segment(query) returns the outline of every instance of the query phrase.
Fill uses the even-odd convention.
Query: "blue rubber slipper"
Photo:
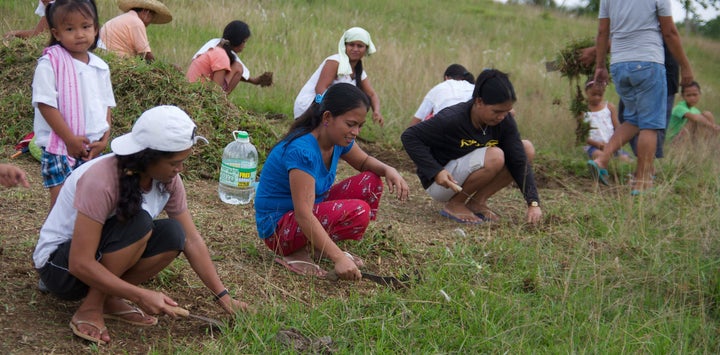
[[[637,196],[653,192],[655,188],[654,187],[650,187],[643,190],[639,190],[635,189],[631,190],[631,196]]]
[[[448,218],[456,222],[463,224],[481,224],[484,222],[482,221],[472,222],[463,220],[449,213],[443,209],[439,212],[441,216]]]
[[[587,163],[590,174],[594,181],[598,181],[604,185],[609,186],[607,178],[609,175],[607,169],[599,167],[599,166],[596,162],[592,160],[588,160]]]

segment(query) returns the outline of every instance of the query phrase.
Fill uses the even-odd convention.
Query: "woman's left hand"
[[[219,302],[220,306],[228,313],[232,315],[240,311],[245,312],[249,310],[249,306],[247,303],[240,301],[234,299],[229,296],[220,299]]]
[[[384,119],[381,113],[379,112],[373,111],[373,113],[372,117],[374,122],[378,124],[382,127],[384,124]]]
[[[542,211],[540,207],[538,206],[529,206],[527,212],[527,222],[533,224],[537,224],[541,219],[542,215]]]
[[[403,201],[407,200],[409,193],[409,187],[407,183],[395,168],[389,167],[385,173],[385,177],[387,185],[389,189],[390,193],[396,193],[399,200]]]

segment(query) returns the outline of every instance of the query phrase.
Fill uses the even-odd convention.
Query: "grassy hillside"
[[[190,57],[208,38],[219,36],[226,22],[237,18],[249,23],[254,34],[241,56],[252,72],[274,71],[276,83],[267,89],[242,84],[229,98],[238,107],[258,114],[246,116],[268,132],[281,131],[290,121],[265,120],[263,113],[290,115],[296,92],[324,58],[335,52],[339,37],[346,28],[360,25],[370,31],[379,51],[363,63],[381,99],[387,127],[381,129],[368,122],[362,135],[379,140],[372,148],[387,155],[404,156],[398,138],[428,89],[441,80],[443,70],[449,63],[461,63],[477,74],[482,68],[493,67],[510,72],[519,97],[516,107],[521,133],[536,144],[544,222],[535,228],[524,224],[524,205],[516,189],[506,189],[490,202],[504,217],[501,223],[471,227],[454,224],[437,216],[438,206],[423,194],[410,168],[401,172],[415,189],[409,204],[384,199],[378,221],[372,224],[363,241],[350,246],[352,251],[365,257],[371,270],[391,274],[419,272],[424,276],[409,290],[396,292],[363,284],[334,283],[297,277],[275,267],[270,254],[257,239],[250,208],[232,210],[216,201],[213,182],[193,182],[190,189],[193,213],[210,246],[223,277],[233,293],[256,306],[257,314],[239,316],[225,334],[197,339],[163,329],[139,335],[135,331],[109,351],[121,352],[126,340],[131,350],[165,353],[260,353],[288,351],[276,337],[281,329],[295,329],[313,339],[328,335],[333,341],[330,351],[353,353],[720,353],[720,281],[717,201],[720,196],[720,162],[717,158],[717,140],[671,150],[659,164],[656,191],[633,199],[623,182],[631,167],[613,164],[614,185],[609,188],[593,186],[587,177],[582,150],[574,144],[575,122],[569,112],[570,84],[557,73],[547,73],[544,64],[569,42],[594,35],[597,23],[594,18],[576,18],[570,14],[476,0],[400,2],[373,0],[359,2],[306,0],[278,1],[168,0],[176,19],[171,24],[148,27],[153,52],[161,61],[186,68]],[[720,114],[720,43],[692,37],[682,39],[698,79],[703,85],[702,107]],[[181,259],[153,285],[188,303],[213,308],[185,263]],[[26,259],[38,226],[30,225],[0,233],[7,259]],[[0,31],[34,26],[33,1],[0,2],[3,21]],[[33,277],[23,276],[16,287],[27,296],[31,312],[47,297],[35,294]],[[15,190],[0,199],[10,214],[18,202],[25,203],[31,193]],[[101,22],[119,13],[112,0],[100,0]],[[66,332],[67,314],[52,310],[54,328]],[[9,343],[29,353],[24,334]],[[83,351],[84,347],[63,347],[68,338],[57,337],[60,350]],[[118,102],[120,110],[134,104],[132,98]],[[43,346],[43,352],[58,351],[54,346]],[[272,144],[270,132],[261,144]],[[0,319],[0,328],[11,327]],[[610,88],[608,98],[617,101]],[[14,127],[2,127],[5,135]],[[14,306],[3,307],[9,315]],[[0,286],[12,288],[13,281]]]
[[[272,1],[268,2],[167,0],[176,20],[166,25],[150,25],[148,32],[155,57],[183,68],[187,67],[191,56],[207,39],[220,36],[225,24],[234,19],[244,20],[250,25],[253,35],[241,56],[254,75],[269,70],[275,73],[275,85],[266,89],[242,84],[230,98],[235,104],[255,111],[291,114],[293,100],[298,90],[324,58],[336,51],[337,41],[344,30],[352,26],[361,26],[370,30],[379,52],[363,62],[382,101],[382,111],[388,123],[384,131],[367,124],[365,135],[378,136],[397,145],[397,136],[406,125],[427,90],[442,79],[442,73],[447,65],[454,62],[461,63],[476,74],[485,67],[494,67],[511,73],[519,98],[516,108],[523,133],[535,141],[554,137],[552,144],[539,143],[540,151],[561,152],[571,148],[573,122],[568,112],[569,86],[557,73],[545,73],[544,62],[555,57],[559,49],[573,40],[595,36],[596,20],[592,18],[577,18],[567,13],[549,12],[539,8],[497,4],[491,1],[414,1],[409,3],[372,0],[359,4],[342,1]],[[697,38],[685,38],[685,45],[705,95],[704,106],[714,112],[720,112],[716,99],[720,82],[720,68],[714,63],[720,55],[720,43]],[[7,14],[1,30],[31,27],[37,19],[32,13],[32,2],[2,2],[0,9]],[[99,0],[101,23],[120,13],[113,1]],[[609,97],[613,99],[613,90],[609,90]]]

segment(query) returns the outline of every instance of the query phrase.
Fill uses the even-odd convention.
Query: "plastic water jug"
[[[223,202],[234,205],[250,203],[253,199],[255,194],[256,177],[258,157],[257,151],[254,145],[250,142],[249,134],[245,131],[233,131],[234,141],[230,143],[224,148],[219,179],[218,192],[220,198]]]

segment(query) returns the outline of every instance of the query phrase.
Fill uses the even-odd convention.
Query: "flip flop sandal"
[[[604,185],[609,186],[609,183],[607,179],[609,175],[607,169],[601,167],[593,160],[588,160],[587,163],[590,174],[593,180],[600,182]]]
[[[443,209],[439,212],[441,216],[448,218],[456,222],[463,224],[482,224],[484,220],[476,221],[466,221],[455,216],[451,214]]]
[[[100,335],[108,331],[106,327],[100,327],[96,324],[92,322],[88,321],[81,321],[83,320],[74,321],[70,320],[69,326],[75,335],[81,338],[98,344],[99,345],[105,345],[106,343],[105,341],[99,338],[96,338],[82,332],[78,328],[79,325],[88,325],[95,328],[100,331]]]
[[[119,321],[127,323],[132,325],[144,327],[154,326],[158,323],[158,319],[155,317],[151,317],[153,321],[150,323],[135,321],[126,318],[125,316],[133,314],[140,314],[144,319],[147,315],[141,310],[137,307],[133,307],[133,308],[129,310],[121,311],[110,313],[103,314],[104,319],[110,319]]]
[[[275,258],[275,262],[276,262],[282,265],[290,271],[299,275],[306,276],[312,276],[321,277],[326,276],[322,272],[322,268],[318,265],[314,263],[308,261],[300,260],[286,260],[283,258]],[[304,271],[294,267],[295,264],[307,265],[315,268],[315,272]]]
[[[497,222],[497,220],[491,219],[481,212],[475,212],[474,215],[481,219],[484,223],[490,223]],[[491,213],[495,214],[497,217],[497,214],[491,211]],[[498,217],[499,219],[499,216]]]

